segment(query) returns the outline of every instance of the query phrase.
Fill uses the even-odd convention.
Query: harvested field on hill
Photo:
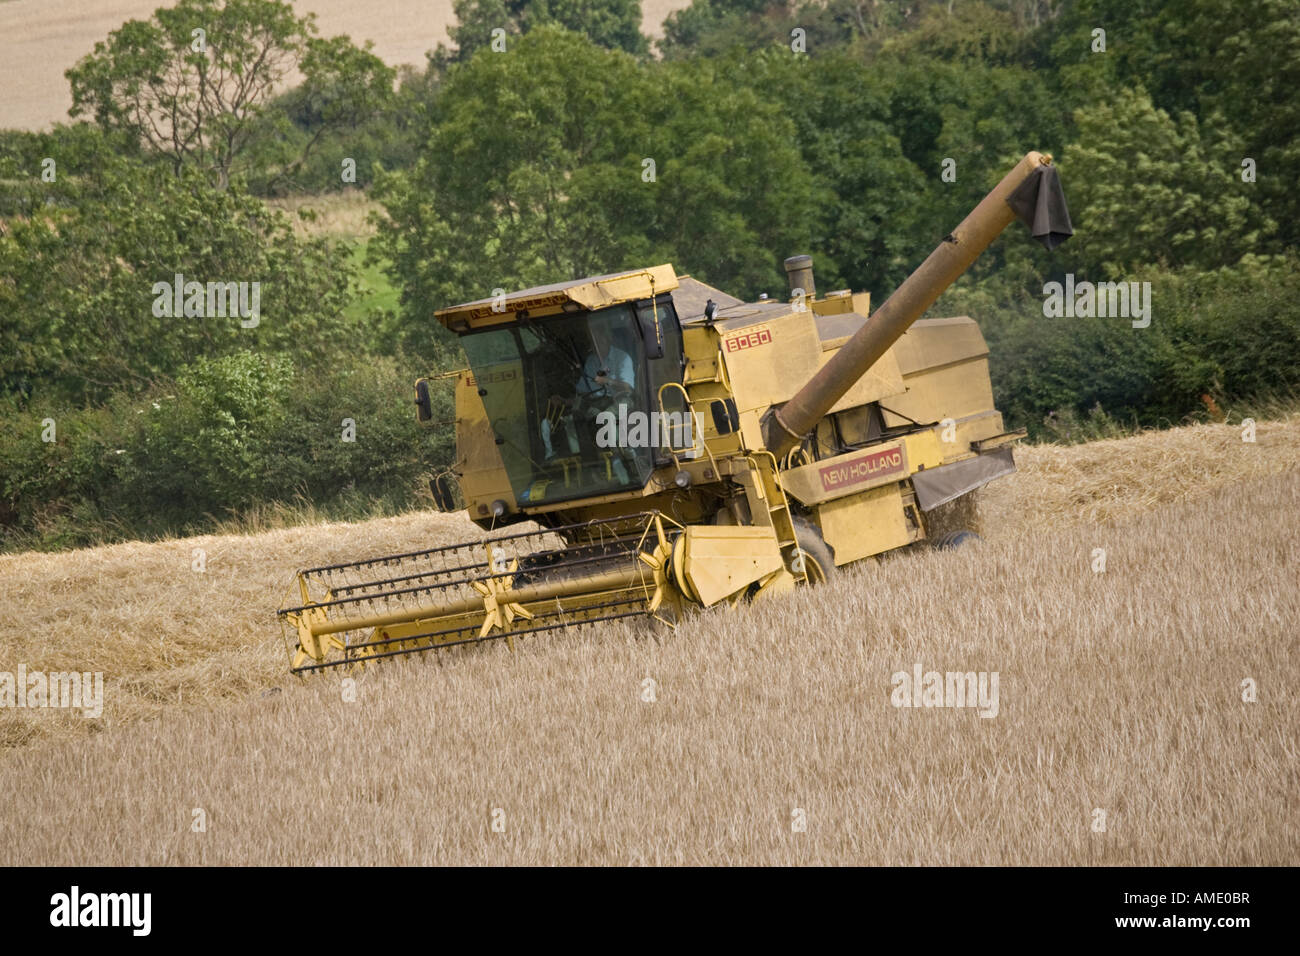
[[[13,671],[20,661],[33,671],[104,671],[109,703],[100,721],[63,712],[0,709],[0,750],[71,736],[80,736],[173,710],[189,713],[219,700],[240,700],[288,682],[286,640],[274,615],[298,568],[473,539],[481,534],[464,516],[420,513],[356,523],[323,523],[243,535],[214,535],[152,543],[126,543],[69,552],[0,555],[0,603],[8,612],[0,621],[0,671]],[[1239,428],[1226,425],[1196,426],[1077,446],[1024,446],[1017,449],[1018,474],[989,484],[980,494],[981,531],[991,541],[1037,536],[1057,528],[1109,524],[1171,502],[1194,501],[1217,490],[1300,467],[1300,415],[1260,425],[1256,444],[1241,443]],[[204,572],[192,570],[201,553]]]
[[[289,679],[271,613],[295,566],[461,539],[473,528],[458,517],[417,514],[368,522],[0,559],[5,620],[0,669],[73,667],[107,671],[105,718],[96,722],[46,711],[7,711],[0,777],[15,809],[0,817],[2,863],[942,863],[1295,864],[1299,853],[1296,684],[1300,678],[1300,472],[1294,423],[1261,424],[1257,445],[1242,445],[1238,428],[1206,425],[1086,446],[1022,449],[1020,474],[988,490],[985,543],[955,552],[909,551],[785,600],[696,615],[673,632],[633,624],[525,640],[515,656],[495,645],[375,667],[356,679],[354,701],[336,674],[303,683]],[[999,673],[997,716],[982,720],[973,709],[892,707],[893,674],[923,670]],[[207,572],[189,570],[194,547],[207,549]],[[1094,548],[1107,550],[1106,572],[1092,571]],[[1258,701],[1242,702],[1247,677],[1258,685]],[[203,810],[207,832],[193,833],[194,810]]]

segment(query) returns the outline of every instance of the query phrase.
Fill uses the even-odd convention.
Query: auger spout
[[[833,358],[787,402],[771,409],[763,419],[763,443],[779,459],[799,444],[838,400],[860,379],[1014,219],[1020,218],[1030,226],[1033,236],[1050,249],[1073,233],[1059,179],[1048,155],[1030,151],[883,304]]]

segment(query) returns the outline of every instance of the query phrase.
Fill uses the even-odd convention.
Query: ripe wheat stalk
[[[340,675],[292,681],[271,614],[295,567],[471,537],[462,518],[432,515],[0,559],[0,668],[104,670],[108,683],[103,721],[55,711],[1,711],[0,782],[11,796],[0,816],[0,864],[456,863],[1293,864],[1297,861],[1297,635],[1300,631],[1300,447],[1295,420],[1261,426],[1258,446],[1243,445],[1235,428],[1208,425],[1073,448],[1023,448],[1020,474],[990,486],[981,503],[987,541],[957,552],[909,551],[842,573],[830,585],[744,608],[698,613],[673,631],[637,623],[525,639],[515,655],[491,645],[369,668],[345,696]],[[927,670],[999,673],[999,715],[983,720],[971,709],[893,707],[891,677],[919,663]],[[193,548],[207,549],[206,573],[190,571]],[[1258,685],[1258,701],[1242,701],[1245,678]],[[1106,549],[1106,571],[1093,571],[1095,549]]]

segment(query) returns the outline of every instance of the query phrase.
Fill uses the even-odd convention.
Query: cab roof
[[[517,321],[524,312],[530,319],[560,313],[600,309],[617,304],[645,299],[678,289],[678,280],[671,263],[643,269],[627,271],[534,287],[495,297],[486,298],[435,311],[435,316],[446,328],[458,333]]]

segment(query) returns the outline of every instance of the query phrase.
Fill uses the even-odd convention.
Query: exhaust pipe
[[[795,255],[784,260],[784,268],[787,273],[790,291],[792,299],[796,298],[801,290],[807,300],[815,299],[816,294],[811,255]]]

